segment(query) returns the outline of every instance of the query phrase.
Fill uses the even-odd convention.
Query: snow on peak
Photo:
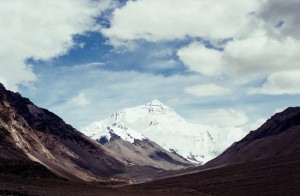
[[[145,105],[146,109],[147,107],[148,109],[149,114],[156,114],[154,113],[162,114],[166,114],[168,112],[173,112],[175,111],[171,108],[163,104],[158,100],[155,99]]]
[[[159,101],[160,100],[155,99],[150,102],[146,104],[145,105],[151,108],[170,108]]]
[[[134,140],[143,140],[147,138],[142,135],[142,134],[134,130],[129,128],[124,124],[120,123],[122,122],[117,122],[111,119],[107,119],[99,122],[95,122],[91,124],[82,131],[84,134],[90,137],[95,140],[102,141],[110,141],[113,135],[119,136],[122,139],[131,143],[134,143]]]
[[[154,120],[155,119],[161,119],[159,120],[166,119],[170,119],[184,121],[184,119],[179,115],[175,112],[175,110],[163,104],[159,101],[159,100],[155,99],[150,102],[146,104],[135,107],[125,109],[117,112],[111,115],[111,116],[115,121],[119,121],[131,124],[146,118]]]
[[[147,104],[125,109],[115,113],[110,117],[101,121],[93,123],[82,131],[88,136],[99,141],[103,137],[109,141],[114,133],[123,139],[132,143],[137,139],[141,140],[147,138],[153,141],[165,149],[171,152],[175,152],[185,158],[193,162],[204,163],[215,157],[224,150],[226,146],[224,141],[231,143],[234,141],[226,139],[231,135],[219,130],[214,127],[203,126],[198,124],[193,124],[186,121],[173,109],[163,104],[155,99]]]
[[[159,101],[160,100],[154,99],[152,101],[145,105],[164,105]]]

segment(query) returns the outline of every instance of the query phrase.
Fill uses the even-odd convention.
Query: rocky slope
[[[148,139],[136,140],[132,143],[123,140],[119,136],[115,135],[111,140],[103,145],[108,148],[128,162],[132,165],[143,166],[153,167],[158,169],[167,170],[171,170],[182,169],[186,167],[191,167],[195,165],[183,158],[177,155],[167,151],[155,143]]]
[[[38,162],[46,167],[58,176],[69,179],[78,179],[87,181],[102,180],[104,176],[108,177],[123,172],[125,168],[125,163],[121,160],[115,157],[114,153],[82,134],[71,126],[66,124],[62,119],[47,110],[40,108],[35,105],[28,99],[23,97],[19,94],[6,90],[2,84],[0,84],[0,158],[3,160],[30,160]]]
[[[175,153],[172,153],[164,149],[160,146],[147,138],[140,133],[137,132],[118,121],[116,122],[115,120],[101,124],[95,123],[91,125],[83,132],[111,150],[120,157],[124,160],[129,163],[130,166],[136,165],[137,166],[143,166],[152,167],[157,169],[168,170],[172,170],[181,169],[186,167],[195,166],[192,163],[180,156]]]
[[[238,142],[235,143],[231,146],[219,156],[206,164],[207,167],[230,165],[240,163],[251,161],[260,160],[273,157],[277,157],[295,154],[300,153],[300,107],[292,107],[288,108],[282,112],[276,114],[272,117],[258,129],[249,133],[247,136]]]

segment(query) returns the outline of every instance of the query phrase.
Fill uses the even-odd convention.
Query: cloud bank
[[[175,51],[178,57],[184,64],[188,70],[199,73],[202,75],[212,77],[212,81],[218,76],[225,76],[227,79],[226,83],[230,84],[234,80],[243,80],[255,86],[257,77],[265,77],[267,81],[261,86],[256,86],[256,93],[261,93],[275,95],[287,93],[277,86],[283,79],[278,77],[279,72],[289,69],[299,73],[300,52],[300,29],[297,24],[300,18],[299,9],[299,2],[295,0],[282,1],[278,0],[252,0],[246,1],[231,0],[226,2],[219,0],[192,0],[188,1],[180,0],[139,0],[137,1],[129,1],[122,7],[115,10],[110,19],[110,27],[102,30],[103,34],[109,38],[109,42],[116,48],[130,46],[138,44],[142,40],[149,42],[164,42],[180,40],[191,38],[191,42]],[[287,77],[287,74],[279,74],[283,77]],[[300,94],[297,90],[292,94]],[[291,84],[291,88],[296,84]]]
[[[82,34],[91,31],[99,31],[101,27],[97,24],[96,17],[100,16],[102,12],[112,6],[109,0],[98,1],[88,0],[66,0],[62,1],[56,0],[28,0],[24,1],[20,0],[2,0],[0,8],[0,22],[1,26],[0,39],[1,44],[0,51],[0,65],[1,71],[0,78],[0,82],[4,83],[6,87],[12,90],[17,90],[17,85],[28,83],[37,79],[32,67],[26,60],[30,59],[48,61],[63,55],[67,53],[70,49],[76,45],[73,39],[73,35]]]
[[[243,108],[249,115],[249,122],[259,116],[255,111],[260,110],[263,117],[267,115],[265,111],[271,108],[282,108],[298,102],[300,91],[299,87],[300,55],[299,4],[297,0],[251,0],[247,1],[233,0],[224,1],[220,0],[144,0],[115,1],[109,0],[26,0],[3,0],[0,9],[0,45],[0,81],[12,90],[22,89],[27,92],[26,96],[35,98],[42,106],[52,109],[77,127],[103,117],[122,108],[147,103],[153,98],[157,98],[197,121],[201,117],[199,110],[210,110],[208,118],[212,119],[219,118],[228,124],[232,121],[228,116],[244,121],[243,113],[239,112]],[[29,90],[21,85],[31,84],[35,87]],[[239,123],[234,123],[229,126],[235,126]],[[78,48],[76,53],[73,48]],[[90,52],[96,53],[89,56]],[[51,92],[46,92],[51,88]]]
[[[124,7],[115,10],[110,21],[111,27],[103,30],[104,35],[108,36],[112,42],[110,42],[116,44],[128,43],[125,41],[143,39],[149,41],[171,40],[183,38],[187,36],[196,37],[206,37],[216,39],[232,37],[238,34],[239,30],[247,23],[247,15],[257,9],[259,4],[257,0],[250,0],[246,2],[242,2],[238,0],[230,0],[228,3],[221,0],[191,0],[187,1],[183,0],[143,0],[133,1],[129,0]]]

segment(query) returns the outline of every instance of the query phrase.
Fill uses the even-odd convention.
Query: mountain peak
[[[158,100],[156,99],[155,99],[150,102],[146,104],[145,105],[148,110],[148,114],[165,114],[171,112],[176,112],[173,109],[165,105]]]
[[[216,156],[219,152],[214,140],[211,135],[217,138],[216,133],[209,132],[200,125],[189,123],[174,110],[174,109],[163,104],[159,100],[155,99],[146,104],[124,109],[115,113],[110,117],[101,121],[95,122],[91,124],[86,128],[83,131],[86,135],[101,141],[101,136],[109,136],[105,138],[109,141],[113,140],[115,138],[110,139],[111,132],[119,136],[124,140],[134,144],[135,141],[143,141],[142,138],[144,137],[155,142],[169,152],[175,152],[179,155],[190,161],[198,163],[203,163]],[[140,137],[136,134],[129,133],[129,131],[140,133]]]
[[[165,105],[163,104],[157,99],[153,99],[152,101],[146,104],[147,105]]]

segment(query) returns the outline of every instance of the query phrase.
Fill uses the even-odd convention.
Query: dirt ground
[[[140,195],[216,195],[253,195],[257,196],[270,195],[292,195],[300,195],[300,154],[296,155],[270,159],[216,169],[204,171],[199,173],[185,175],[147,183],[127,186],[110,187],[110,186],[93,183],[72,182],[59,179],[44,179],[37,177],[31,178],[27,176],[17,176],[9,174],[0,174],[0,195],[62,195]]]
[[[22,196],[35,195],[56,196],[54,195],[69,196],[90,196],[95,195],[116,196],[123,195],[127,196],[136,195],[176,195],[185,195],[181,193],[183,192],[152,190],[139,190],[123,188],[115,188],[104,185],[100,185],[93,183],[72,182],[50,179],[52,180],[26,178],[26,179],[14,176],[5,176],[1,175],[0,178],[0,195],[20,195]]]

